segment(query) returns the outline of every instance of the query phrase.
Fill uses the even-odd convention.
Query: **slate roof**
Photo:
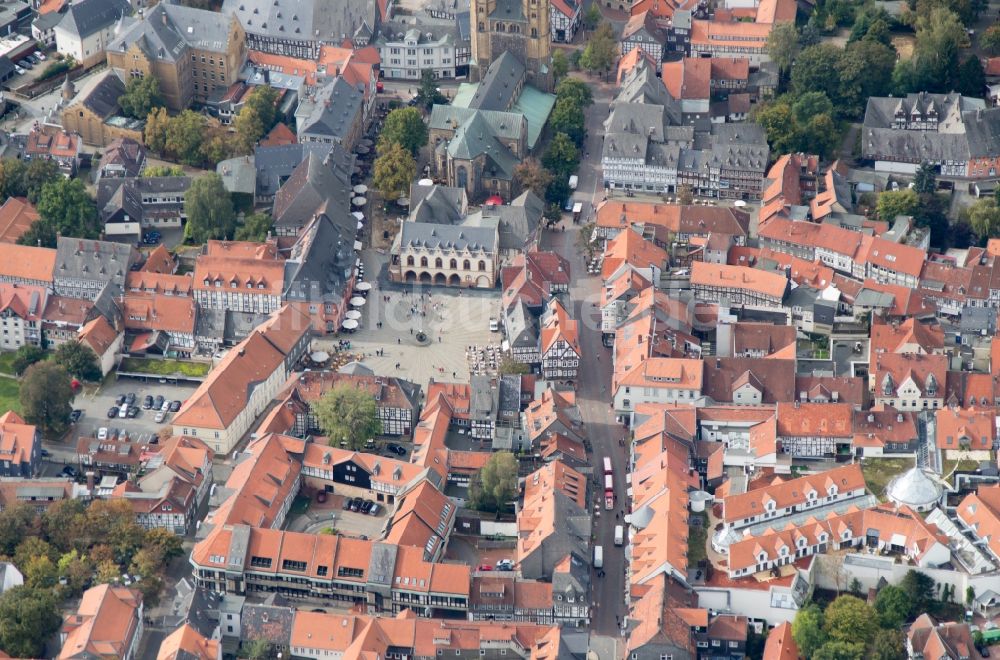
[[[1000,154],[1000,108],[985,108],[985,101],[956,94],[909,94],[906,98],[872,97],[868,100],[862,134],[862,151],[867,157],[887,156],[893,159],[913,162],[951,160],[962,162],[979,157],[992,157]],[[937,128],[929,130],[893,128],[896,112],[901,112],[909,119],[914,112],[921,118],[937,117]]]
[[[463,42],[469,44],[468,23],[468,12],[464,12],[466,25],[463,33],[460,19],[451,20],[432,17],[425,13],[421,12],[411,16],[406,17],[406,21],[400,20],[383,21],[379,30],[379,36],[375,39],[374,44],[382,46],[399,43],[414,36],[419,46],[436,45],[456,45]]]
[[[98,166],[99,170],[112,165],[121,166],[125,171],[127,176],[136,176],[140,175],[140,169],[146,158],[146,149],[141,143],[130,138],[119,138],[110,143],[105,149]]]
[[[303,109],[308,113],[302,116],[298,126],[298,135],[314,134],[333,138],[342,141],[362,110],[363,94],[339,75],[331,83],[317,88],[315,94],[315,102]]]
[[[478,226],[482,224],[492,224],[493,219],[499,220],[500,249],[522,250],[535,234],[544,212],[544,202],[531,191],[527,191],[507,205],[491,206],[485,206],[478,212],[468,217],[466,221],[466,226]]]
[[[493,227],[486,226],[474,227],[434,224],[408,221],[403,223],[399,236],[400,245],[404,247],[415,247],[422,246],[432,248],[448,248],[456,250],[466,250],[475,251],[479,250],[492,251],[497,250],[498,234],[496,223]]]
[[[505,51],[490,64],[469,104],[470,108],[475,109],[505,111],[509,109],[516,100],[515,92],[526,73],[525,64],[509,51]]]
[[[409,220],[414,222],[456,225],[461,223],[463,219],[462,213],[464,205],[464,189],[439,185],[429,186],[411,185],[411,211]]]
[[[70,5],[57,27],[77,36],[82,39],[110,26],[124,16],[130,15],[132,11],[131,6],[127,0],[81,0]]]
[[[240,0],[224,0],[222,10],[225,15],[235,14],[248,33],[268,36],[283,40],[300,40],[308,42],[319,42],[338,43],[346,37],[370,35],[372,28],[377,24],[379,12],[376,0]]]
[[[117,293],[122,290],[126,275],[132,263],[136,260],[137,253],[132,245],[113,242],[62,237],[58,237],[54,274],[54,279],[101,280],[110,282]]]
[[[527,122],[524,116],[515,112],[506,112],[487,110],[479,110],[449,105],[433,105],[429,122],[430,129],[455,130],[477,115],[483,119],[489,127],[492,133],[499,137],[507,139],[517,139],[526,128],[523,124]]]
[[[344,290],[349,281],[356,257],[353,247],[356,230],[355,218],[345,210],[331,210],[330,214],[325,213],[316,217],[304,228],[285,262],[285,289],[283,297],[288,300],[301,300],[331,302],[343,299]]]
[[[144,193],[185,193],[192,183],[191,177],[183,176],[166,176],[162,177],[128,177],[102,178],[97,184],[97,207],[103,222],[111,221],[119,211],[123,211],[130,216],[130,220],[134,222],[146,216],[146,207],[142,201]],[[181,203],[156,205],[160,207],[180,207]],[[157,209],[150,208],[150,217],[154,216]]]
[[[319,143],[297,144],[274,146],[257,146],[254,153],[254,166],[256,170],[256,195],[269,197],[275,195],[283,183],[304,160],[308,155],[313,153],[321,159],[325,158],[331,149],[331,145]]]
[[[314,153],[309,153],[306,157],[295,169],[274,198],[273,215],[276,225],[299,226],[303,225],[316,213],[330,211],[335,207],[346,208],[349,196],[342,179]]]
[[[111,70],[97,76],[94,85],[83,88],[73,102],[80,102],[97,116],[106,119],[120,113],[120,107],[117,100],[125,93],[125,85],[119,77]]]
[[[474,160],[485,153],[487,162],[483,170],[483,177],[495,177],[509,180],[513,178],[514,169],[520,161],[515,155],[492,131],[490,125],[480,112],[475,111],[468,121],[459,126],[447,147],[448,152],[452,158],[463,160]]]

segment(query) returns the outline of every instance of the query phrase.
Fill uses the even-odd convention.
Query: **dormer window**
[[[761,552],[758,557],[758,561],[762,563],[766,561],[767,557],[766,553]]]
[[[766,509],[769,511],[774,511],[775,509],[775,503],[772,499],[765,504]]]
[[[837,488],[835,485],[831,485],[828,489],[828,495],[833,496],[837,494]]]

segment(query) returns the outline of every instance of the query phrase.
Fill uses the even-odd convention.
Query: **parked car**
[[[40,454],[42,457],[46,457],[46,458],[51,456],[51,452],[48,450],[44,448],[40,450]]]
[[[84,414],[83,410],[78,409],[74,409],[71,413],[70,418],[71,422],[74,423],[78,422],[82,418]]]
[[[478,567],[479,572],[480,571],[484,572],[489,571],[493,571],[493,566],[488,564],[483,564]]]
[[[127,417],[131,419],[137,417],[139,412],[139,408],[135,406],[130,406],[127,412]]]
[[[108,427],[99,427],[97,434],[97,440],[104,440],[108,438],[108,434],[109,430]]]
[[[367,514],[369,513],[371,509],[375,502],[368,500],[363,500],[361,507],[361,512]]]
[[[165,400],[162,395],[157,395],[154,400],[153,407],[158,410],[162,408]]]
[[[39,60],[31,54],[27,54],[24,59],[36,65],[40,64],[40,60]]]
[[[25,70],[16,64],[14,67],[16,75],[21,75],[25,74]]]
[[[28,69],[29,70],[34,68],[34,65],[26,59],[23,59],[16,64],[24,69]]]
[[[120,407],[120,406],[126,402],[126,396],[124,395],[118,395],[115,400],[116,406]]]
[[[507,559],[503,559],[496,563],[496,570],[501,571],[513,571],[513,564],[511,560]]]
[[[143,400],[142,408],[145,410],[151,409],[153,405],[153,397],[150,395],[146,395]]]
[[[380,504],[376,503],[372,503],[372,505],[368,512],[369,515],[376,516],[381,512],[382,508]]]
[[[164,400],[160,407],[160,410],[166,412],[170,410],[171,403],[168,401]]]
[[[169,405],[169,412],[178,412],[182,404],[181,400],[172,400]]]
[[[161,410],[157,411],[154,420],[157,424],[161,423],[165,420],[167,413]]]
[[[400,456],[404,456],[407,452],[406,448],[394,443],[387,444],[387,449],[392,452]]]
[[[61,474],[68,477],[75,478],[79,475],[77,469],[70,465],[66,465],[61,472]]]
[[[41,61],[45,61],[47,59],[46,55],[42,52],[38,50],[37,50],[33,52],[33,54],[35,58]]]
[[[107,414],[107,418],[110,419],[116,417],[118,413],[119,408],[117,406],[113,406],[108,409]]]
[[[342,504],[342,509],[346,511],[351,509],[350,508],[350,507],[352,500],[351,498],[344,498]]]
[[[361,507],[363,506],[363,502],[361,498],[354,498],[351,503],[351,511],[356,512],[360,511]]]
[[[125,399],[125,403],[131,405],[135,402],[136,396],[134,392],[129,392],[128,394],[127,392]]]

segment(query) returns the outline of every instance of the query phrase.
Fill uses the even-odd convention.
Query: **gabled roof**
[[[31,226],[40,217],[36,209],[25,197],[9,197],[0,208],[0,242],[15,243]]]
[[[75,614],[70,614],[64,621],[62,631],[66,636],[58,656],[59,660],[86,659],[97,657],[124,657],[138,629],[138,613],[142,600],[142,594],[135,590],[103,584],[91,588],[84,592],[81,602]]]
[[[69,5],[62,21],[58,24],[57,29],[65,31],[82,39],[110,26],[123,17],[131,15],[131,7],[127,0],[80,0]]]

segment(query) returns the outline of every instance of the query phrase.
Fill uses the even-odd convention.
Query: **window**
[[[297,571],[301,572],[305,571],[307,566],[306,562],[299,561],[286,559],[282,563],[282,569],[285,570]]]
[[[250,567],[270,568],[272,564],[272,559],[268,557],[251,556]]]

